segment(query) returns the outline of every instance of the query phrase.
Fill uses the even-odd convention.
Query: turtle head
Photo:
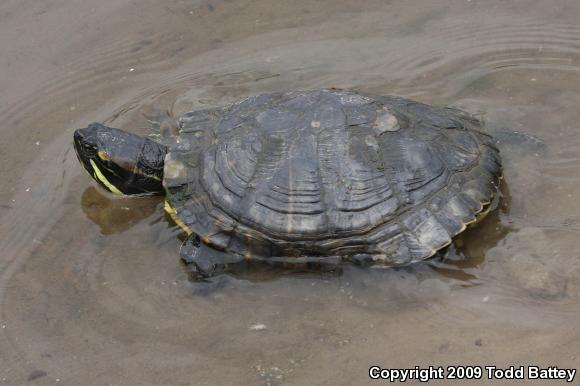
[[[163,175],[164,159],[167,152],[167,148],[146,138],[117,129],[108,127],[94,122],[86,128],[76,130],[74,134],[74,147],[79,160],[88,174],[107,190],[118,195],[146,195],[163,193],[162,179]]]

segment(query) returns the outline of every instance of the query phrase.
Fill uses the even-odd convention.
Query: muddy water
[[[460,364],[511,366],[536,364],[580,368],[580,193],[580,3],[569,1],[415,1],[411,2],[281,1],[143,1],[105,0],[100,2],[8,0],[0,5],[0,258],[0,384],[130,385],[135,384],[365,384],[369,364],[396,367]],[[163,214],[160,199],[116,199],[102,192],[84,175],[71,150],[72,130],[91,121],[104,121],[145,135],[153,118],[169,125],[173,117],[193,108],[224,104],[255,93],[317,87],[339,87],[411,97],[429,103],[462,107],[484,119],[491,129],[507,127],[544,139],[545,147],[506,142],[502,146],[506,178],[501,206],[480,225],[460,237],[444,259],[395,270],[345,268],[341,274],[272,271],[263,267],[218,279],[211,285],[192,284],[177,259],[182,232]]]

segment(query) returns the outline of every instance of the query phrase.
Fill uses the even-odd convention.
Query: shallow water
[[[360,384],[368,382],[368,366],[403,367],[456,364],[579,367],[580,349],[580,195],[580,3],[569,1],[416,1],[410,2],[282,1],[143,1],[105,0],[100,2],[8,0],[0,4],[0,176],[0,384]],[[275,271],[261,267],[217,279],[211,286],[191,282],[178,261],[181,232],[163,213],[161,199],[117,199],[100,191],[83,173],[71,148],[72,131],[94,120],[146,134],[152,117],[170,125],[172,118],[195,107],[224,104],[258,92],[341,86],[381,94],[397,94],[429,103],[460,107],[484,119],[490,129],[509,128],[544,139],[545,149],[503,143],[506,176],[500,208],[456,240],[447,258],[400,269],[361,269],[347,266],[340,274]]]

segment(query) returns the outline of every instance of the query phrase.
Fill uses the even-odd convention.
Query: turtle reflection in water
[[[165,209],[188,235],[181,248],[181,259],[204,278],[224,271],[229,265],[248,260],[301,264],[305,263],[338,264],[344,260],[361,264],[402,265],[426,259],[451,243],[451,239],[488,212],[497,194],[502,172],[499,154],[491,136],[482,132],[480,121],[456,109],[434,107],[398,97],[369,95],[339,90],[313,90],[301,92],[276,93],[254,96],[228,106],[189,112],[179,118],[179,135],[169,144],[163,144],[120,130],[94,123],[74,133],[74,144],[79,160],[90,175],[103,187],[113,193],[123,195],[166,194]]]

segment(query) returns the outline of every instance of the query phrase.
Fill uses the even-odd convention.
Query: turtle
[[[177,119],[178,131],[171,141],[165,143],[97,123],[74,131],[74,147],[80,162],[89,175],[108,191],[120,195],[165,194],[165,211],[188,234],[180,249],[181,258],[194,274],[206,279],[246,260],[279,263],[283,265],[356,263],[365,266],[401,266],[430,258],[448,246],[456,236],[485,216],[497,203],[502,171],[500,153],[492,136],[483,130],[481,121],[459,109],[433,106],[401,97],[367,94],[350,90],[319,89],[271,93],[251,96],[229,105],[202,109],[186,113]]]

